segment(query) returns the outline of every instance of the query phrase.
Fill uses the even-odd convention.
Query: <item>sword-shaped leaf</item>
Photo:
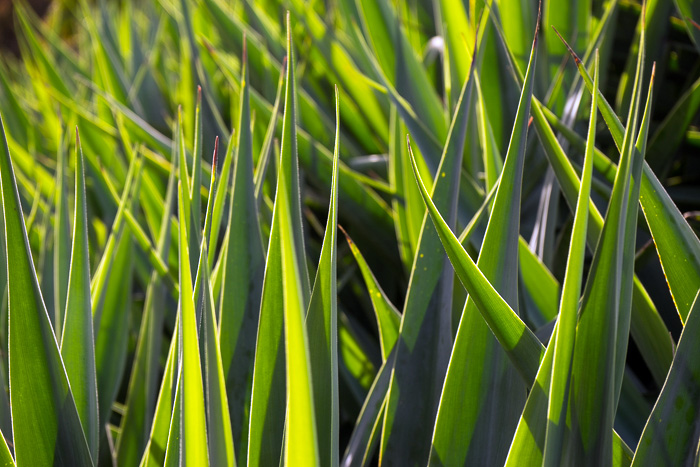
[[[244,47],[236,151],[232,190],[230,199],[226,242],[221,284],[219,335],[222,363],[226,380],[229,409],[231,416],[234,443],[238,448],[238,463],[244,466],[247,452],[252,379],[255,353],[256,331],[260,314],[261,293],[265,266],[264,246],[262,242],[253,176],[252,137],[250,115],[250,85],[248,72],[246,47]],[[227,187],[223,184],[220,192],[225,193]]]
[[[68,379],[71,384],[76,405],[94,462],[97,463],[97,459],[99,435],[98,408],[92,312],[90,292],[90,269],[89,260],[87,206],[83,157],[79,136],[76,127],[75,174],[75,201],[73,238],[68,288],[61,340],[61,352],[64,362]]]
[[[410,281],[401,321],[392,377],[386,404],[380,452],[380,459],[407,465],[415,465],[427,462],[430,452],[429,437],[440,400],[440,389],[448,363],[452,339],[452,302],[454,274],[434,225],[424,214],[420,237],[414,256]],[[473,83],[471,76],[463,85],[438,169],[434,176],[435,180],[432,194],[434,201],[447,215],[448,224],[455,228],[462,161],[469,117]]]
[[[314,409],[318,439],[319,458],[323,465],[337,466],[339,461],[339,421],[337,315],[337,209],[338,187],[337,182],[340,136],[339,103],[338,89],[336,85],[335,92],[336,114],[336,138],[334,150],[334,165],[328,215],[318,268],[306,317],[306,326],[309,342],[309,347],[315,350],[309,353],[313,389]]]
[[[510,348],[502,349],[491,332],[486,322],[478,312],[480,307],[470,295],[463,311],[442,392],[440,408],[435,424],[431,462],[451,464],[499,464],[504,461],[525,400],[525,387],[505,353]],[[478,262],[479,269],[517,314],[518,249],[521,189],[525,155],[525,147],[535,69],[537,37],[536,31],[532,47],[526,75],[499,184]],[[498,430],[499,436],[493,436],[494,430]]]
[[[0,117],[3,145],[0,157],[0,180],[4,213],[8,279],[9,335],[9,377],[15,459],[22,465],[52,465],[56,463],[68,465],[93,465],[90,452],[70,387],[59,349],[42,296],[33,262],[23,218],[20,200],[3,122]]]
[[[672,366],[660,395],[648,420],[633,460],[632,466],[685,465],[697,465],[698,459],[697,445],[698,441],[698,419],[700,395],[700,362],[697,357],[700,352],[700,295],[699,291],[689,312],[685,326],[680,338]]]
[[[297,144],[295,63],[291,35],[291,22],[287,16],[287,50],[288,62],[286,82],[285,106],[277,185],[265,272],[256,344],[247,456],[249,465],[277,465],[282,456],[284,424],[301,417],[300,428],[284,437],[284,459],[293,464],[296,460],[308,463],[318,462],[309,373],[308,355],[303,316],[309,300],[310,291],[303,238]],[[294,382],[288,380],[293,365],[301,365],[293,369]],[[294,414],[287,405],[294,403]],[[285,353],[288,367],[285,374]],[[296,455],[309,456],[299,460]]]

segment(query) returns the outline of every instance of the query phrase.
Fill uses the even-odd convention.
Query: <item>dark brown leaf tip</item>
[[[215,139],[214,150],[212,160],[212,171],[216,171],[217,167],[218,154],[219,148],[219,138],[217,135]]]
[[[559,38],[564,44],[568,51],[572,56],[574,59],[577,66],[581,65],[581,61],[578,56],[566,41],[558,31],[554,25],[551,25],[552,28],[555,32]]]
[[[78,147],[80,146],[80,142],[79,131],[77,124],[75,127],[76,141],[76,147]]]
[[[353,241],[347,232],[343,227],[341,224],[337,224],[338,229],[343,233],[347,240],[348,244],[352,246],[354,243]]]

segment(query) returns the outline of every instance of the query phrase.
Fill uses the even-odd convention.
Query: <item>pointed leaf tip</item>
[[[571,47],[559,32],[554,25],[551,25],[552,28],[563,43],[567,49],[574,59],[577,66],[581,63],[581,60]]]

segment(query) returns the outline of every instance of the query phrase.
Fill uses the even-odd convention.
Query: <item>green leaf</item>
[[[20,465],[51,465],[55,462],[70,465],[92,465],[89,449],[46,308],[44,304],[34,266],[22,214],[21,205],[3,122],[0,117],[3,141],[3,150],[0,156],[0,170],[7,250],[9,325],[9,379],[15,456]]]
[[[66,299],[68,290],[69,272],[71,264],[70,253],[70,226],[68,214],[68,200],[65,183],[67,168],[64,143],[65,139],[62,135],[58,146],[56,184],[56,194],[54,220],[54,306],[52,321],[57,336],[63,329],[63,318],[66,307]]]
[[[413,465],[427,462],[430,452],[428,442],[415,442],[427,439],[439,405],[439,388],[448,363],[452,337],[452,291],[454,283],[454,276],[434,225],[424,214],[419,242],[417,246],[401,322],[391,383],[387,399],[379,460]],[[439,207],[448,213],[448,224],[455,227],[461,170],[454,170],[461,166],[470,110],[473,78],[464,83],[435,179],[433,187],[433,198]]]
[[[68,288],[61,341],[61,352],[69,381],[71,385],[76,405],[92,456],[93,463],[97,463],[99,432],[98,410],[92,311],[90,292],[90,274],[88,240],[88,225],[83,155],[78,132],[76,127],[75,186],[75,200],[73,240]]]
[[[700,372],[697,356],[700,351],[700,307],[699,292],[696,296],[687,318],[669,374],[646,425],[633,460],[633,466],[679,465],[697,465],[697,425],[698,403],[700,399]]]
[[[1,432],[0,435],[0,464],[4,467],[14,467],[15,463],[4,436]]]
[[[359,249],[346,232],[341,227],[355,259],[358,264],[374,309],[379,335],[383,361],[386,362],[395,344],[398,337],[401,318],[400,313],[387,297],[370,268]]]
[[[277,122],[279,111],[285,75],[284,71],[286,66],[287,61],[285,56],[282,65],[282,69],[279,77],[276,96],[261,150],[258,160],[258,164],[255,171],[255,197],[260,201],[266,173],[273,150],[275,130],[277,126]]]
[[[633,285],[633,304],[630,331],[640,350],[656,381],[661,384],[670,366],[673,354],[673,344],[665,325],[649,296],[639,280],[635,275]],[[573,210],[580,181],[569,159],[564,152],[547,120],[557,118],[536,99],[533,106],[534,125],[549,162],[554,170],[567,203]],[[589,224],[587,234],[587,243],[590,251],[596,247],[603,225],[603,218],[598,209],[592,201],[589,205]],[[564,125],[558,125],[557,129],[571,141],[580,142],[580,147],[585,149],[585,142]],[[599,110],[605,119],[614,114],[602,95],[599,92]],[[606,157],[607,162],[602,172],[614,182],[616,167],[611,166]],[[596,148],[594,164],[599,171],[601,168],[601,155]],[[592,82],[586,71],[584,82],[592,87]],[[641,179],[643,188],[647,176]],[[648,166],[644,163],[644,173]],[[580,66],[579,70],[583,73],[584,69]],[[610,113],[606,112],[606,107]]]
[[[484,311],[470,294],[461,318],[452,355],[442,391],[440,407],[435,424],[431,462],[450,464],[495,464],[503,462],[525,400],[525,387],[515,373],[511,362],[506,359],[506,352],[514,347],[501,348],[477,310]],[[517,313],[518,245],[520,218],[520,202],[526,138],[536,58],[536,38],[533,44],[525,80],[498,189],[477,264],[484,277],[490,281],[503,298]],[[489,435],[496,425],[503,435],[495,438]]]
[[[291,25],[288,18],[287,44],[288,56],[284,117],[277,186],[263,286],[255,355],[248,450],[248,465],[277,465],[282,457],[283,429],[292,417],[289,397],[294,397],[294,421],[299,424],[290,443],[290,431],[284,439],[284,459],[292,464],[298,455],[307,455],[305,463],[316,461],[315,424],[311,394],[306,336],[302,319],[309,300],[310,290],[304,247],[301,214],[298,162],[296,111],[297,104],[294,55],[291,38]],[[285,374],[285,352],[289,371],[296,364],[293,384]],[[287,353],[291,350],[295,351],[293,357]],[[289,392],[285,393],[285,386],[289,386]],[[297,417],[303,418],[296,422]]]
[[[612,430],[619,391],[616,374],[622,374],[620,365],[624,365],[624,360],[619,360],[620,346],[625,352],[632,301],[626,300],[626,291],[632,292],[633,262],[624,260],[629,255],[634,255],[634,242],[629,242],[626,235],[628,208],[636,215],[637,199],[631,186],[634,167],[640,155],[635,152],[634,144],[639,108],[639,98],[644,52],[644,36],[642,35],[639,51],[635,84],[621,155],[621,159],[599,242],[594,254],[581,305],[576,333],[571,379],[570,409],[573,419],[567,447],[563,454],[567,462],[574,462],[578,465],[609,464],[613,459],[612,437],[599,435]],[[630,197],[635,201],[630,208]]]
[[[588,206],[590,197],[595,141],[595,137],[599,75],[599,60],[596,54],[593,93],[583,171],[574,218],[566,270],[559,310],[558,326],[551,345],[555,345],[554,349],[548,406],[546,435],[543,464],[547,466],[555,466],[560,464],[563,450],[563,441],[567,430],[566,423],[569,391],[578,316],[578,309],[583,277],[583,270],[586,248],[586,235],[588,219]]]
[[[252,141],[250,118],[249,82],[246,52],[244,48],[240,110],[239,114],[233,184],[229,205],[228,223],[221,283],[219,335],[222,363],[226,380],[228,400],[235,446],[238,446],[238,463],[244,466],[247,456],[250,403],[257,327],[259,318],[265,259],[260,229],[258,209],[254,191]],[[222,185],[221,194],[226,192],[226,185]]]
[[[188,248],[189,244],[185,222],[179,221],[179,251],[180,301],[179,306],[180,316],[178,332],[180,341],[179,350],[180,365],[178,383],[181,387],[182,394],[180,447],[182,459],[186,465],[195,465],[208,466],[209,462],[207,442],[204,395],[198,335],[198,328],[193,297],[193,288],[190,274],[191,268]],[[178,211],[181,221],[185,215],[183,199],[187,194],[181,182],[178,187]]]
[[[215,465],[236,465],[233,440],[224,373],[222,364],[214,298],[211,287],[207,250],[210,243],[211,220],[213,211],[215,194],[218,190],[217,167],[218,137],[215,142],[209,193],[205,220],[205,224],[194,291],[194,301],[196,308],[196,315],[203,331],[203,336],[200,340],[200,347],[203,354],[204,378],[204,391],[206,407],[209,454],[210,462]]]
[[[337,466],[339,461],[339,421],[337,317],[337,214],[338,184],[337,180],[340,142],[339,96],[337,85],[335,89],[336,109],[336,141],[334,151],[334,168],[328,216],[317,271],[306,317],[306,328],[308,335],[309,347],[314,349],[309,355],[314,404],[318,442],[319,458],[323,465]],[[295,431],[295,426],[290,423],[290,429]]]
[[[307,465],[320,465],[317,431],[315,415],[309,346],[304,317],[309,301],[309,286],[301,224],[298,174],[295,169],[297,156],[295,114],[296,109],[295,98],[294,56],[291,37],[291,20],[287,13],[287,38],[289,62],[286,100],[278,182],[273,218],[273,227],[278,229],[281,270],[282,302],[284,314],[284,347],[286,355],[286,395],[287,409],[284,434],[284,466]],[[265,300],[265,289],[263,289],[263,303]]]

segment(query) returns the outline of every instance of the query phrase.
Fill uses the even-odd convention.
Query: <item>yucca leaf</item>
[[[207,251],[210,240],[210,234],[215,195],[218,190],[217,166],[218,137],[215,141],[209,194],[205,218],[205,223],[197,270],[196,280],[193,293],[197,320],[201,325],[203,336],[199,341],[200,350],[203,355],[204,386],[209,454],[210,463],[217,465],[236,465],[233,440],[225,380],[221,358],[215,303],[210,284],[210,276]]]
[[[678,465],[696,465],[698,461],[697,444],[697,424],[698,402],[700,395],[700,385],[698,379],[698,365],[696,356],[700,350],[700,339],[697,338],[700,324],[700,301],[697,294],[689,312],[685,326],[680,338],[672,366],[660,395],[648,420],[633,460],[633,466]]]
[[[236,464],[228,401],[226,391],[226,387],[221,357],[213,295],[211,291],[208,267],[206,260],[206,243],[203,239],[203,247],[200,256],[200,264],[198,268],[197,282],[201,289],[200,293],[201,297],[197,300],[202,322],[203,337],[200,343],[204,350],[204,367],[205,377],[204,382],[207,419],[207,428],[210,462],[215,465],[224,465],[235,466]],[[198,290],[196,285],[195,292],[196,297]]]
[[[509,443],[525,400],[525,387],[504,354],[507,349],[502,349],[491,333],[486,323],[477,312],[479,308],[473,298],[468,298],[460,322],[450,362],[458,362],[448,368],[442,392],[440,407],[435,424],[431,463],[499,463],[505,460]],[[524,166],[525,146],[536,57],[535,39],[521,96],[501,177],[478,262],[484,277],[491,281],[503,297],[517,313],[518,233],[522,176]],[[489,435],[494,424],[499,425],[500,436],[494,437]]]
[[[355,0],[365,35],[376,54],[377,61],[381,68],[378,72],[388,77],[388,81],[397,91],[423,119],[430,132],[440,141],[444,140],[447,133],[447,127],[444,114],[437,95],[429,82],[424,68],[420,66],[417,58],[406,37],[394,10],[392,4],[361,0]]]
[[[310,348],[314,349],[309,355],[314,404],[318,441],[319,459],[323,465],[337,466],[339,461],[339,449],[338,445],[339,427],[337,308],[337,210],[338,185],[337,180],[340,139],[339,98],[337,85],[335,89],[336,109],[336,141],[334,151],[334,170],[328,215],[318,267],[306,316],[306,326]]]
[[[681,320],[684,320],[692,302],[692,284],[700,284],[700,242],[677,208],[673,209],[675,205],[666,191],[659,183],[653,183],[658,180],[647,163],[643,163],[640,202],[652,235],[662,246],[657,245],[660,259]],[[608,102],[601,96],[599,103],[600,110],[617,147],[621,149],[624,133],[624,127]],[[577,65],[584,82],[590,91],[593,82],[584,67],[577,60]],[[692,261],[677,261],[676,253],[669,255],[669,245],[684,252],[679,256]],[[691,287],[685,286],[689,279]],[[664,220],[671,218],[671,222]]]
[[[452,336],[452,305],[453,273],[440,242],[440,238],[432,222],[424,215],[419,242],[416,248],[408,291],[402,316],[392,377],[385,411],[380,454],[380,459],[391,459],[395,462],[414,465],[427,462],[430,452],[428,443],[415,441],[427,437],[439,405],[439,390],[448,362]],[[435,179],[432,196],[438,206],[448,214],[448,224],[454,227],[456,223],[457,203],[460,180],[460,171],[469,117],[473,83],[471,77],[464,83]]]
[[[597,91],[599,84],[599,58],[596,54],[594,77],[594,91],[590,114],[583,173],[582,174],[571,237],[566,273],[563,285],[556,334],[553,338],[554,351],[549,395],[546,436],[543,460],[544,466],[554,466],[560,464],[567,421],[568,398],[578,315],[578,308],[582,284],[586,244],[586,236],[594,154],[597,107]]]
[[[264,279],[256,344],[247,456],[249,465],[278,464],[282,458],[283,430],[292,413],[285,418],[285,401],[290,404],[289,395],[295,398],[295,419],[299,416],[306,419],[300,422],[302,429],[292,438],[301,437],[297,444],[284,437],[284,459],[294,463],[297,454],[308,455],[306,462],[317,462],[317,448],[315,444],[315,425],[308,368],[306,336],[302,320],[310,292],[303,240],[300,201],[297,142],[295,63],[291,37],[291,24],[288,16],[287,44],[288,60],[283,127],[276,195]],[[288,381],[284,365],[285,355],[290,371],[293,364],[302,365],[296,368],[295,383]],[[285,395],[283,380],[287,382],[289,393]],[[294,349],[294,358],[285,352]]]
[[[363,255],[347,233],[343,230],[352,253],[359,267],[374,309],[380,340],[383,361],[386,362],[398,338],[401,316],[397,309],[390,301],[382,289],[376,278],[370,269]]]
[[[623,258],[634,251],[634,243],[625,243],[628,205],[632,190],[630,186],[635,158],[633,138],[636,132],[639,109],[639,90],[643,66],[644,44],[642,35],[639,52],[635,85],[619,166],[599,242],[594,254],[589,277],[585,287],[576,332],[571,379],[570,409],[574,415],[568,447],[563,453],[566,462],[573,462],[579,465],[598,463],[609,464],[612,460],[612,438],[599,436],[600,430],[612,430],[619,388],[616,382],[620,361],[617,354],[619,346],[625,344],[627,337],[625,322],[629,324],[630,302],[625,300],[625,289],[631,290],[633,263]]]
[[[190,273],[191,269],[188,247],[190,242],[187,237],[186,222],[179,222],[180,294],[180,316],[178,332],[180,341],[180,357],[179,383],[182,393],[181,424],[180,428],[181,432],[179,440],[182,459],[187,465],[209,465],[204,395],[197,323],[192,284]],[[185,216],[183,198],[188,195],[181,181],[178,190],[178,211],[180,220]]]
[[[76,127],[75,186],[75,200],[73,237],[70,270],[60,349],[77,408],[94,463],[97,463],[99,434],[97,381],[96,377],[92,309],[90,293],[90,279],[87,208],[83,159],[79,136]]]
[[[392,209],[397,241],[399,245],[400,254],[406,271],[410,271],[418,244],[425,211],[420,195],[413,182],[407,150],[403,143],[406,127],[399,117],[396,107],[392,106],[390,117],[390,131],[388,173],[390,185],[397,195],[392,199]]]
[[[278,83],[276,96],[263,143],[260,152],[255,172],[255,195],[259,203],[261,198],[262,190],[270,159],[273,152],[274,140],[275,131],[277,127],[277,123],[281,100],[287,60],[286,57],[283,61]]]
[[[246,63],[247,55],[244,47],[241,99],[238,124],[233,184],[229,205],[228,223],[221,283],[219,334],[222,363],[225,375],[234,442],[238,449],[238,463],[244,466],[247,452],[251,385],[254,361],[256,329],[258,325],[265,260],[260,228],[253,176],[252,138],[250,121],[249,80]],[[227,192],[224,184],[221,192]]]
[[[0,156],[0,171],[7,251],[9,326],[9,370],[10,398],[13,423],[13,439],[15,456],[20,465],[51,465],[55,462],[71,465],[92,465],[90,452],[48,315],[40,290],[29,246],[4,126],[0,117],[0,126],[2,130],[3,152]]]
[[[635,275],[633,285],[633,301],[632,318],[630,328],[632,336],[639,345],[645,361],[650,368],[656,381],[662,381],[669,368],[672,357],[673,345],[663,321],[639,279]],[[561,147],[545,116],[552,114],[538,101],[533,101],[533,110],[534,124],[548,160],[556,175],[567,203],[573,209],[580,181],[571,163]],[[603,216],[592,201],[589,205],[589,224],[587,232],[587,242],[589,250],[593,250],[597,244],[603,225]],[[599,93],[599,108],[604,119],[606,114],[601,107],[604,97]],[[557,129],[572,137],[571,130],[559,125]],[[596,148],[596,158],[594,162],[597,168],[600,154]],[[581,147],[585,147],[585,141],[579,139],[581,143]],[[613,170],[610,177],[614,177],[615,171]]]
[[[272,223],[278,228],[282,286],[282,302],[284,313],[284,346],[286,357],[286,396],[287,410],[285,424],[283,457],[285,467],[303,464],[320,465],[316,420],[315,416],[309,345],[304,318],[309,301],[309,286],[300,217],[298,174],[296,168],[297,151],[296,144],[296,122],[295,78],[293,72],[295,63],[291,37],[291,20],[287,13],[287,37],[289,64],[287,82],[287,90],[278,182]],[[265,289],[263,289],[263,303],[265,300]],[[271,233],[271,242],[275,239]]]
[[[63,328],[63,318],[66,307],[66,300],[68,289],[69,272],[71,264],[70,253],[70,226],[68,214],[68,199],[65,185],[67,164],[65,154],[66,148],[64,144],[65,139],[62,135],[59,139],[57,158],[56,190],[54,220],[54,307],[52,321],[56,335],[62,334]]]

